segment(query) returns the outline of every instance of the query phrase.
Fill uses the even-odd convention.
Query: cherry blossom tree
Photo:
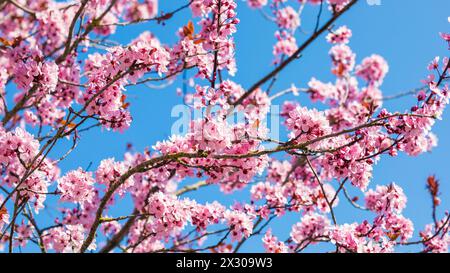
[[[401,112],[383,108],[384,97],[380,89],[390,66],[382,56],[373,53],[357,63],[353,49],[348,45],[352,35],[351,26],[339,25],[339,19],[351,10],[358,0],[180,0],[177,9],[165,11],[159,9],[157,0],[84,0],[63,2],[50,0],[0,0],[0,161],[1,165],[0,196],[0,243],[5,252],[13,252],[30,245],[43,252],[238,252],[250,237],[259,237],[261,252],[300,252],[315,244],[331,245],[334,252],[394,252],[401,246],[418,245],[426,252],[448,252],[450,213],[439,214],[436,209],[440,204],[439,180],[431,175],[425,183],[432,200],[432,222],[423,228],[401,214],[408,203],[403,189],[395,183],[374,185],[372,171],[381,159],[402,154],[416,156],[431,150],[438,142],[431,130],[449,102],[449,58],[441,55],[430,62],[422,87],[395,98],[413,94],[417,99],[415,104]],[[153,143],[144,151],[125,153],[121,159],[108,158],[94,163],[92,171],[85,166],[62,172],[59,166],[76,148],[87,130],[110,130],[120,134],[134,124],[126,92],[129,86],[145,86],[154,82],[163,83],[167,89],[176,90],[174,79],[192,74],[192,83],[180,94],[191,109],[202,111],[202,117],[189,121],[189,132]],[[277,28],[273,42],[273,65],[270,71],[251,86],[245,87],[232,79],[237,72],[233,35],[239,28],[238,4],[258,12]],[[305,86],[273,91],[274,83],[288,65],[296,61],[321,38],[328,42],[334,82],[325,82],[313,77]],[[181,12],[190,10],[191,18],[176,32],[177,41],[170,45],[165,43],[149,31],[145,31],[127,44],[120,44],[108,38],[119,28],[132,28],[142,22],[152,22],[155,28],[163,27]],[[202,203],[184,196],[188,192],[201,190],[206,187],[217,187],[226,195],[239,191],[247,191],[249,200],[226,206],[218,202]],[[270,138],[265,120],[275,99],[282,101],[280,124],[288,133],[277,139]],[[342,222],[335,210],[340,202],[350,202],[354,209],[366,211],[364,221]],[[282,237],[270,226],[274,219],[285,217],[289,213],[295,213],[298,218],[287,238]],[[317,10],[316,26],[311,32],[299,34],[304,7]],[[321,110],[300,105],[300,100],[284,98],[301,93],[326,107]],[[57,198],[58,213],[50,221],[41,217],[51,196]],[[72,144],[63,154],[55,154],[55,146],[68,139]],[[133,209],[124,215],[116,215],[113,209],[131,203]],[[361,201],[348,194],[347,187],[357,188],[363,197]],[[450,34],[440,33],[445,48],[450,41]],[[236,122],[229,121],[237,112],[244,116]],[[414,228],[420,231],[420,238],[413,238]]]

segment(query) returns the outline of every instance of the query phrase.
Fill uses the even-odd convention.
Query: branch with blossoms
[[[246,0],[247,5],[276,26],[272,67],[247,89],[231,79],[237,72],[235,34],[239,29],[238,0],[187,0],[166,11],[160,9],[158,0],[104,1],[85,0],[76,2],[13,0],[0,2],[0,162],[1,166],[0,195],[0,246],[12,254],[31,244],[40,252],[240,252],[249,240],[259,238],[261,248],[268,252],[301,252],[316,244],[331,245],[334,252],[393,252],[401,246],[422,245],[422,252],[448,252],[450,213],[440,214],[439,181],[432,175],[427,180],[427,189],[432,199],[431,223],[420,230],[418,239],[413,239],[414,222],[403,215],[406,199],[403,189],[394,183],[372,186],[373,167],[387,155],[394,157],[401,153],[414,156],[430,151],[438,142],[431,130],[436,120],[440,119],[449,99],[448,85],[450,65],[448,57],[434,59],[428,66],[430,72],[421,87],[389,97],[383,96],[380,89],[389,68],[385,58],[375,54],[365,58],[357,65],[356,55],[349,46],[352,32],[348,26],[335,26],[344,15],[357,7],[358,0]],[[189,121],[189,131],[183,135],[174,135],[140,152],[128,149],[121,160],[109,158],[84,168],[62,170],[62,163],[71,158],[87,131],[108,130],[118,133],[126,131],[133,123],[128,87],[169,89],[182,78],[183,92],[178,92],[190,109],[202,112],[202,117]],[[278,80],[290,64],[297,62],[324,36],[330,46],[331,72],[337,80],[326,83],[314,78],[300,88],[293,82],[290,88],[275,92]],[[118,28],[131,28],[138,24],[149,24],[153,28],[163,28],[186,14],[190,17],[178,28],[176,41],[169,45],[149,31],[145,31],[128,43],[116,41],[114,35]],[[206,203],[184,196],[195,191],[202,193],[206,187],[217,187],[225,194],[248,190],[249,197],[228,207],[218,202]],[[279,102],[283,105],[279,117],[287,134],[279,139],[272,138],[264,121],[272,106]],[[341,200],[364,212],[364,220],[345,224],[336,209]],[[298,219],[285,240],[279,240],[270,224],[294,214]],[[413,94],[418,100],[410,109],[395,112],[383,107],[383,101],[403,98]],[[302,25],[305,9],[316,10],[313,29],[309,31]],[[301,106],[296,98],[301,95],[325,106],[325,110]],[[57,211],[51,222],[44,220],[39,213],[53,209]],[[361,191],[364,203],[349,193],[348,187]],[[129,214],[117,215],[116,207],[131,207]],[[443,40],[450,43],[450,34],[440,33]],[[150,82],[161,82],[160,86],[151,86]]]

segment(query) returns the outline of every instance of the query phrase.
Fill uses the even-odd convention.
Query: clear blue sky
[[[447,47],[437,33],[449,31],[450,25],[447,20],[450,8],[450,0],[421,1],[417,0],[381,0],[380,6],[371,6],[362,0],[337,22],[335,26],[346,25],[353,30],[350,46],[357,55],[357,63],[372,53],[380,54],[388,61],[390,69],[381,89],[386,96],[421,86],[420,80],[427,75],[426,65],[435,56],[448,56]],[[181,85],[179,80],[171,86],[162,90],[150,90],[144,86],[131,88],[127,91],[134,120],[131,128],[122,134],[95,129],[84,134],[77,150],[70,155],[61,165],[63,172],[80,166],[86,168],[92,161],[94,171],[102,159],[110,157],[122,158],[127,143],[131,142],[136,150],[140,151],[169,136],[172,123],[176,120],[170,114],[173,105],[181,103],[181,99],[174,90]],[[428,175],[435,173],[440,180],[443,203],[438,215],[442,216],[445,208],[450,208],[450,177],[448,169],[448,157],[450,150],[450,111],[446,111],[442,121],[437,122],[433,130],[439,138],[439,146],[430,153],[415,157],[399,156],[395,158],[385,157],[375,167],[373,179],[369,187],[394,181],[404,188],[408,201],[405,216],[411,218],[415,224],[415,235],[426,224],[431,222],[430,207],[430,199],[425,188],[425,180]],[[271,69],[272,54],[275,26],[263,18],[259,12],[249,9],[244,1],[238,0],[238,16],[241,20],[236,35],[238,74],[232,79],[247,88]],[[281,90],[288,87],[293,83],[300,87],[304,87],[312,76],[324,81],[335,81],[330,71],[329,46],[322,35],[313,45],[305,51],[301,59],[292,64],[281,73],[274,90]],[[181,24],[186,24],[190,16],[190,11],[182,11],[163,26],[154,23],[145,23],[134,27],[120,28],[113,38],[124,43],[133,39],[144,30],[148,30],[156,34],[163,43],[173,44],[176,40],[175,32]],[[230,195],[223,195],[213,186],[190,195],[200,202],[216,200],[231,205],[235,200],[249,199],[248,190]],[[362,214],[349,206],[342,197],[337,212],[338,223],[361,220],[364,215],[370,220],[374,216],[370,214]],[[274,233],[284,240],[288,236],[292,224],[299,220],[300,214],[293,214],[275,221],[273,227]],[[314,27],[318,7],[307,5],[304,11],[302,29],[310,33]],[[403,99],[384,103],[390,109],[408,109],[415,99],[408,97]],[[247,242],[241,251],[261,251],[261,237],[255,237]],[[181,0],[162,1],[160,3],[160,10],[169,11],[187,1]],[[117,214],[131,212],[131,202],[122,202],[121,208],[111,211]],[[305,96],[295,97],[303,105],[319,107],[321,105],[312,105]],[[297,33],[297,41],[302,42],[307,38],[307,34]],[[56,215],[54,209],[50,207],[48,212],[40,212],[45,219],[47,214]],[[60,145],[55,154],[60,154],[65,145]],[[324,249],[320,246],[311,250]]]

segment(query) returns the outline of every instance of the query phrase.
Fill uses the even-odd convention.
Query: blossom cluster
[[[448,82],[450,67],[449,57],[435,57],[427,66],[429,73],[423,81],[424,87],[414,91],[414,102],[405,110],[391,110],[386,104],[382,89],[390,68],[387,59],[376,53],[360,58],[352,47],[352,29],[334,23],[356,0],[247,0],[243,5],[256,11],[274,26],[275,43],[266,52],[274,58],[264,76],[248,87],[236,78],[237,68],[235,35],[241,23],[237,11],[240,0],[193,0],[169,10],[165,8],[166,1],[150,0],[87,1],[67,2],[46,0],[2,2],[0,11],[0,189],[0,249],[19,250],[34,243],[43,252],[121,251],[126,252],[237,252],[248,239],[258,238],[261,248],[272,253],[302,252],[311,245],[330,244],[335,252],[394,252],[398,246],[421,245],[424,252],[447,252],[450,244],[449,213],[440,216],[441,199],[439,183],[434,177],[427,179],[427,189],[432,199],[432,222],[423,228],[415,227],[411,218],[406,217],[407,193],[396,183],[375,185],[372,172],[384,156],[395,157],[402,153],[414,157],[431,150],[437,145],[437,137],[432,131],[436,121],[441,118],[450,98]],[[139,152],[129,143],[123,157],[114,154],[86,166],[75,158],[77,148],[86,131],[101,127],[113,134],[127,130],[132,125],[131,86],[176,90],[190,110],[202,112],[200,116],[189,120],[187,134],[170,136]],[[332,79],[309,78],[304,89],[297,83],[290,83],[290,88],[277,92],[283,70],[302,56],[307,48],[319,39],[326,42]],[[147,29],[130,41],[114,42],[119,29],[141,24],[152,24],[164,28],[185,9],[191,18],[178,27],[171,43]],[[271,137],[266,117],[280,98],[284,98],[280,114],[282,129],[277,139]],[[344,201],[365,213],[359,221],[343,222],[337,209]],[[285,235],[268,226],[274,220],[283,221],[292,214],[296,221]],[[304,9],[320,9],[312,31],[306,23]],[[235,203],[215,201],[215,190],[234,198]],[[204,191],[205,186],[211,191],[203,195],[207,200],[194,199],[193,191]],[[443,43],[450,43],[450,34],[440,33]],[[78,166],[70,170],[64,160]]]

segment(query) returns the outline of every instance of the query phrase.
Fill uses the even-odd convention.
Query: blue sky
[[[421,1],[417,0],[381,0],[381,5],[375,6],[368,5],[366,1],[361,1],[334,24],[337,26],[346,25],[353,30],[353,36],[349,44],[357,55],[357,64],[365,57],[374,53],[382,55],[388,62],[390,69],[381,88],[384,95],[391,95],[420,86],[420,80],[427,76],[426,64],[436,56],[448,56],[447,46],[438,35],[439,32],[449,31],[450,25],[447,20],[450,8],[450,0]],[[92,169],[96,168],[101,160],[109,157],[122,158],[127,143],[132,143],[135,150],[139,151],[169,137],[171,126],[176,119],[170,115],[173,106],[182,102],[174,90],[182,85],[179,79],[173,85],[161,90],[148,89],[144,86],[129,88],[127,94],[130,99],[132,112],[134,120],[131,128],[122,134],[95,129],[83,134],[79,147],[60,165],[63,172],[80,167],[86,168],[92,161]],[[448,157],[450,150],[450,141],[448,137],[450,130],[450,112],[446,111],[442,120],[436,123],[434,131],[439,138],[439,146],[430,153],[414,157],[408,157],[402,154],[395,158],[383,157],[379,164],[374,167],[373,179],[369,187],[373,187],[377,184],[387,184],[393,181],[402,186],[408,198],[408,202],[405,215],[413,220],[416,229],[415,234],[426,224],[431,222],[430,206],[431,202],[425,188],[425,181],[428,175],[435,174],[441,181],[442,204],[438,214],[442,216],[445,208],[450,208],[450,178],[448,168]],[[276,28],[274,24],[267,21],[259,12],[249,9],[243,0],[238,0],[238,16],[241,21],[234,36],[236,40],[238,73],[232,79],[247,88],[272,69],[272,48],[275,41],[274,32]],[[322,35],[310,48],[303,53],[303,57],[289,66],[280,74],[274,90],[283,90],[293,83],[304,88],[312,76],[324,81],[335,81],[330,71],[329,46]],[[126,43],[138,36],[141,31],[148,30],[156,34],[163,43],[173,44],[177,39],[175,33],[178,27],[187,23],[190,18],[190,11],[186,10],[178,14],[163,26],[153,22],[125,28],[119,28],[113,39]],[[247,190],[231,195],[222,195],[217,187],[213,186],[188,195],[202,202],[217,200],[226,204],[231,204],[237,200],[247,200],[249,196]],[[369,213],[363,214],[350,207],[342,197],[336,212],[339,223],[358,221],[365,217],[371,220],[373,216]],[[300,219],[300,214],[291,214],[274,222],[272,229],[282,239],[286,239],[290,231],[291,225]],[[302,19],[302,29],[309,34],[313,30],[318,7],[306,5]],[[389,109],[400,110],[410,108],[415,98],[407,97],[402,99],[387,102],[383,105]],[[247,242],[241,251],[261,251],[261,237],[255,237]],[[162,1],[160,3],[160,10],[169,11],[187,1],[182,0]],[[112,211],[118,215],[130,212],[132,208],[130,202],[122,202],[119,208]],[[303,105],[313,107],[322,107],[310,103],[306,96],[293,97]],[[297,32],[296,38],[299,43],[307,39],[308,34]],[[52,204],[48,211],[43,213],[41,225],[48,214],[56,215]],[[54,156],[61,154],[68,143],[62,143],[55,151]],[[328,249],[318,245],[310,250],[322,250]],[[418,250],[413,247],[405,250]]]

